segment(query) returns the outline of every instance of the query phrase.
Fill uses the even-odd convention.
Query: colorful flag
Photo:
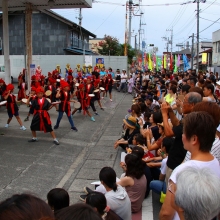
[[[172,70],[173,70],[173,57],[174,56],[170,55],[170,65],[169,69]]]
[[[175,55],[175,61],[174,68],[174,72],[177,72],[178,70],[177,63],[178,65],[178,61],[177,58],[178,60],[177,55]]]
[[[183,55],[183,61],[184,67],[184,71],[187,71],[189,69],[189,65],[187,56],[185,55]]]
[[[164,62],[163,65],[165,69],[167,66],[167,55],[165,53],[164,58]]]
[[[178,55],[177,66],[178,67],[180,67],[180,55]]]
[[[151,59],[151,55],[149,54],[148,68],[151,70],[153,70],[153,63]]]

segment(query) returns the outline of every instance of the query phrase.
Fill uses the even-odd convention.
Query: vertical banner
[[[202,53],[202,64],[207,64],[207,53]]]
[[[104,58],[96,58],[96,65],[99,69],[100,68],[104,67]]]
[[[91,66],[92,66],[92,56],[85,56],[85,65],[86,67]]]

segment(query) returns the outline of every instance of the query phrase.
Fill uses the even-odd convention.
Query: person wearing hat
[[[38,140],[36,136],[36,131],[44,131],[45,133],[50,132],[51,135],[53,139],[53,143],[57,145],[59,145],[59,142],[56,138],[54,131],[53,131],[51,122],[50,117],[48,111],[49,110],[53,107],[49,101],[44,97],[44,90],[41,86],[36,89],[36,93],[37,97],[31,102],[32,107],[34,110],[34,115],[30,126],[32,133],[32,139],[27,142],[37,142]]]
[[[24,121],[29,121],[29,119],[30,115],[34,113],[34,110],[31,104],[32,102],[36,97],[36,88],[35,87],[31,87],[31,93],[28,98],[27,101],[27,103],[26,103],[29,108],[29,112],[27,116]]]
[[[6,90],[6,85],[3,79],[0,78],[0,102],[4,100],[3,95]]]
[[[123,119],[125,130],[126,130],[125,133],[124,137],[120,139],[115,142],[114,147],[115,149],[119,146],[123,148],[125,150],[128,145],[133,143],[132,142],[132,141],[135,134],[140,133],[140,130],[138,128],[137,121],[135,117],[131,116],[126,119]]]
[[[74,124],[74,123],[71,116],[71,111],[70,100],[71,96],[70,93],[70,89],[69,85],[66,81],[62,80],[61,81],[60,83],[61,87],[62,88],[57,90],[56,98],[59,99],[60,99],[61,103],[60,102],[58,111],[59,112],[56,124],[54,127],[54,129],[58,129],[59,127],[59,125],[64,113],[65,112],[68,118],[69,122],[71,126],[71,130],[78,132],[76,131],[78,131]]]
[[[8,84],[6,90],[4,94],[4,98],[7,102],[6,106],[8,115],[9,117],[5,126],[5,128],[8,128],[13,116],[15,116],[17,120],[20,125],[20,129],[22,130],[26,130],[26,129],[23,125],[21,120],[19,116],[19,111],[18,107],[16,103],[16,97],[13,93],[14,89],[14,85],[12,84]]]
[[[77,98],[80,103],[81,103],[81,107],[78,109],[74,109],[72,113],[72,117],[74,115],[77,110],[83,110],[84,116],[86,112],[88,115],[91,119],[91,121],[95,122],[95,119],[91,114],[88,109],[88,108],[90,104],[88,104],[88,97],[89,99],[88,95],[85,90],[85,86],[84,84],[80,84],[78,87],[78,91],[76,93]]]

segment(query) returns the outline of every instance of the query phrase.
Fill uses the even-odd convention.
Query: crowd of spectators
[[[119,179],[112,167],[103,167],[98,174],[100,182],[96,189],[84,188],[85,194],[79,197],[85,202],[69,206],[70,200],[68,193],[63,189],[53,189],[47,194],[48,205],[39,198],[27,194],[15,195],[0,203],[0,219],[15,220],[37,219],[42,220],[78,220],[94,220],[98,219],[115,220],[121,219],[126,220],[136,219],[135,214],[141,212],[144,199],[148,199],[150,191],[160,195],[162,204],[158,219],[163,220],[210,220],[217,219],[220,212],[220,134],[220,109],[219,105],[220,83],[213,73],[197,73],[193,69],[183,73],[176,73],[168,72],[164,69],[159,72],[148,71],[144,72],[132,69],[127,81],[124,78],[118,86],[118,91],[123,91],[127,83],[129,87],[128,93],[132,94],[133,103],[123,119],[122,134],[114,143],[114,148],[121,148],[122,154],[120,166],[123,173]]]

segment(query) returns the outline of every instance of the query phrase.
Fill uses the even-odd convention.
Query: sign
[[[202,53],[202,64],[207,64],[207,53]]]
[[[31,78],[34,74],[35,76],[36,67],[35,69],[35,64],[30,64],[30,76]]]
[[[96,58],[96,65],[99,69],[100,68],[104,67],[104,58]]]
[[[87,66],[91,65],[92,67],[92,56],[85,56],[85,66],[89,67]]]

